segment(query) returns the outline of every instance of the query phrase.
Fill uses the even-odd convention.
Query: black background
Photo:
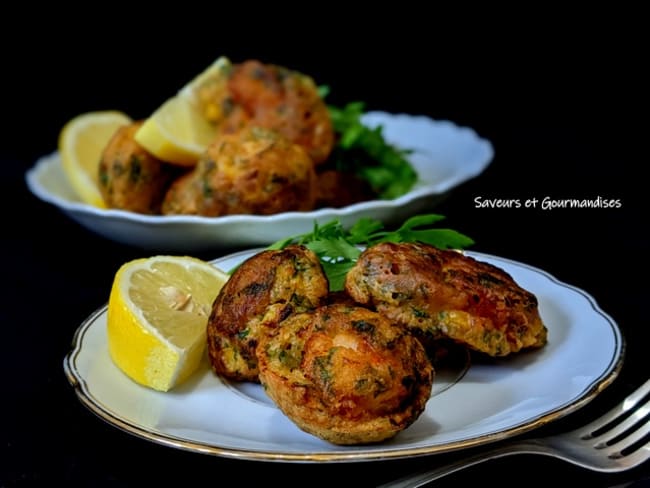
[[[3,246],[2,341],[3,401],[0,429],[0,486],[39,486],[61,481],[71,486],[134,486],[159,483],[216,484],[226,479],[246,486],[253,476],[291,486],[315,480],[369,487],[418,467],[438,463],[455,455],[376,463],[340,464],[280,464],[230,460],[168,448],[134,437],[101,421],[81,405],[63,373],[62,363],[76,329],[89,314],[106,302],[115,270],[125,261],[154,252],[109,242],[87,231],[29,193],[23,175],[39,156],[55,150],[59,131],[65,122],[83,111],[119,109],[136,118],[144,117],[221,54],[237,61],[254,58],[295,68],[330,86],[332,104],[362,99],[369,110],[421,114],[472,128],[493,143],[496,157],[483,174],[453,190],[435,210],[447,217],[446,224],[474,238],[474,249],[530,264],[588,292],[619,325],[627,342],[624,365],[617,380],[584,409],[540,430],[549,431],[575,426],[610,406],[645,380],[648,374],[646,354],[648,251],[645,170],[647,162],[647,80],[643,79],[641,40],[632,12],[625,18],[604,11],[599,19],[567,18],[560,11],[532,28],[533,15],[520,13],[508,28],[467,25],[461,16],[413,12],[406,16],[388,12],[382,22],[336,10],[323,26],[313,21],[320,13],[299,12],[299,22],[287,16],[272,21],[260,12],[255,23],[243,14],[195,11],[188,15],[169,15],[164,22],[137,16],[127,10],[83,12],[79,21],[50,22],[49,12],[39,11],[39,24],[30,16],[9,16],[19,34],[3,34],[3,135],[0,150],[2,170]],[[562,481],[568,476],[579,476],[587,486],[610,486],[650,475],[650,466],[621,475],[595,474],[549,458],[518,456],[471,469],[442,482],[448,486],[477,479],[514,487],[524,478],[540,484]],[[620,199],[621,209],[476,208],[475,199],[539,198]],[[219,255],[208,252],[197,256],[211,260]]]

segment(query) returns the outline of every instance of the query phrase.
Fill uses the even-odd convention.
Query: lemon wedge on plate
[[[219,102],[225,94],[227,79],[232,65],[227,58],[221,57],[179,90],[177,94],[164,102],[151,116],[147,118],[135,135],[135,140],[145,149],[161,160],[183,166],[193,166],[216,135],[215,115],[220,109]]]
[[[83,202],[101,208],[106,208],[98,183],[98,168],[102,152],[119,127],[130,124],[132,121],[130,117],[120,111],[93,111],[78,115],[67,122],[59,133],[58,147],[64,173],[76,193]]]
[[[147,387],[161,391],[167,391],[180,384],[199,368],[206,346],[206,328],[213,301],[230,275],[207,262],[187,256],[169,256],[159,255],[130,261],[121,266],[115,275],[108,303],[107,318],[107,338],[110,355],[114,363],[131,379]]]

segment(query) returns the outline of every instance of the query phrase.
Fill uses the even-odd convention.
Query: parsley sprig
[[[363,247],[368,247],[381,242],[422,242],[444,249],[463,249],[475,243],[472,239],[454,230],[445,228],[427,228],[444,219],[442,215],[432,213],[415,216],[408,219],[395,231],[387,231],[381,221],[369,218],[362,218],[346,230],[338,218],[321,225],[315,221],[313,231],[279,240],[269,246],[269,249],[282,249],[291,244],[301,244],[312,250],[319,258],[330,283],[330,291],[338,291],[343,289],[346,274],[355,264]]]
[[[348,103],[342,107],[327,104],[337,141],[330,156],[330,160],[336,169],[355,174],[367,182],[378,197],[382,199],[394,199],[409,192],[419,177],[407,157],[413,152],[409,149],[399,148],[387,142],[383,134],[383,126],[379,125],[373,128],[367,127],[362,121],[365,105],[362,101]],[[321,97],[325,98],[329,92],[329,87],[324,85],[319,87]]]
[[[373,128],[369,128],[362,123],[361,119],[365,105],[361,102],[350,102],[341,109],[330,105],[329,110],[335,133],[339,134],[339,138],[330,157],[338,169],[352,172],[368,182],[375,193],[382,199],[394,199],[410,191],[417,180],[417,174],[408,160],[408,156],[412,151],[405,149],[400,149],[386,142],[383,133],[383,126],[379,125]]]

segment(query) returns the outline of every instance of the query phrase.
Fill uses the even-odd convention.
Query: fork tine
[[[582,427],[578,430],[582,439],[590,439],[602,434],[603,429],[610,427],[610,424],[620,418],[620,417],[636,408],[638,403],[642,401],[650,392],[650,379],[649,379],[627,397],[619,404],[611,410],[597,419]],[[648,404],[646,403],[642,408],[644,413],[637,415],[637,413],[633,414],[634,419],[627,421],[628,427],[636,422],[648,413]],[[619,431],[624,431],[626,427]]]
[[[567,432],[537,438],[512,440],[475,453],[466,458],[457,460],[448,464],[416,472],[381,486],[386,488],[391,487],[419,487],[465,468],[493,459],[516,454],[530,454],[549,455],[593,471],[614,473],[634,468],[650,459],[650,378],[646,382],[610,411],[584,427]],[[607,436],[609,440],[602,440]]]
[[[650,442],[629,454],[625,456],[621,460],[630,468],[638,466],[646,461],[650,458]]]
[[[610,457],[621,457],[625,456],[625,450],[632,448],[646,437],[650,432],[650,420],[646,420],[644,424],[635,430],[629,432],[628,435],[623,436],[619,439],[614,438],[612,442],[604,443],[595,447],[600,448],[605,448]]]
[[[642,437],[650,431],[650,426],[647,421],[641,428],[635,427],[650,414],[650,400],[632,413],[620,423],[606,430],[609,426],[605,425],[602,432],[598,431],[594,432],[592,438],[598,440],[597,444],[593,447],[599,448],[618,443],[623,439],[629,439],[633,429],[637,429],[635,433]]]

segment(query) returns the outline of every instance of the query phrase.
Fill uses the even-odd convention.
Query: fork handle
[[[421,487],[430,482],[464,469],[490,460],[512,455],[523,454],[542,454],[549,455],[548,449],[537,443],[534,440],[526,441],[511,442],[495,448],[482,451],[470,456],[433,469],[425,469],[407,475],[403,477],[378,486],[377,488],[416,488]]]

